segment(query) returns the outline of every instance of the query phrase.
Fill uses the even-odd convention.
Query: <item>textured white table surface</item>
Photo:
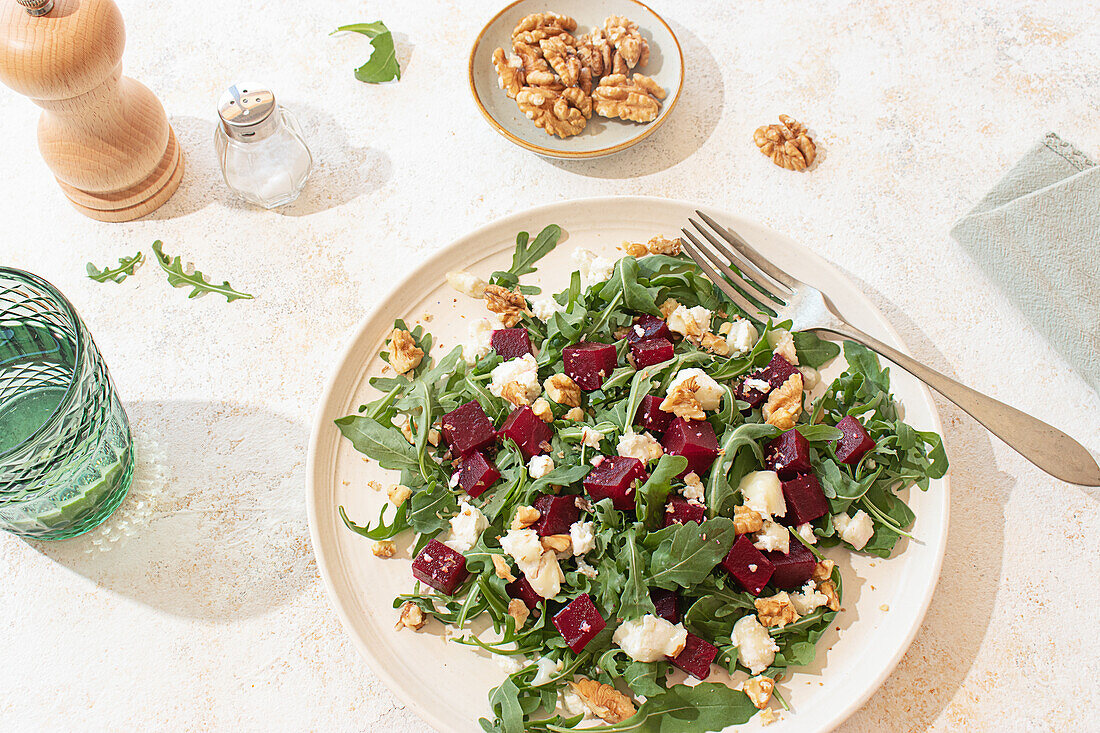
[[[1013,308],[947,235],[949,227],[1044,133],[1053,129],[1094,156],[1100,153],[1100,5],[1084,2],[652,2],[680,37],[688,70],[683,98],[664,128],[634,150],[597,162],[550,163],[512,146],[483,123],[466,88],[466,57],[475,35],[501,4],[490,0],[373,3],[182,0],[122,3],[129,39],[124,68],[159,94],[187,155],[187,176],[175,197],[146,221],[97,224],[70,209],[34,146],[37,108],[1,87],[0,261],[44,275],[74,301],[107,359],[133,423],[138,451],[135,490],[105,527],[71,542],[41,543],[0,536],[0,730],[223,730],[420,731],[427,727],[389,693],[352,648],[330,606],[310,549],[303,499],[306,445],[314,408],[348,332],[397,278],[443,244],[492,218],[547,201],[608,194],[652,194],[728,208],[784,231],[833,261],[872,296],[919,358],[1065,429],[1095,451],[1100,449],[1100,400]],[[952,526],[940,584],[920,634],[890,679],[841,730],[1097,730],[1100,494],[1049,479],[950,405],[940,400],[952,470]],[[213,150],[215,100],[235,79],[265,79],[303,123],[318,164],[300,201],[275,214],[239,204],[221,182]],[[158,239],[211,275],[257,295],[255,301],[188,300],[149,263],[122,286],[84,278],[84,262],[109,263]],[[776,168],[755,149],[750,134],[783,112],[805,121],[818,141],[821,161],[814,171],[798,175]],[[351,76],[370,51],[366,38],[327,36],[339,24],[382,19],[396,32],[404,79],[372,87]]]

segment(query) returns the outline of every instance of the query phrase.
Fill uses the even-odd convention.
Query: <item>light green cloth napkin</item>
[[[1100,166],[1053,133],[1049,133],[965,216],[951,229],[951,235],[968,251],[993,281],[1000,285],[1020,309],[1096,390],[1100,391]]]

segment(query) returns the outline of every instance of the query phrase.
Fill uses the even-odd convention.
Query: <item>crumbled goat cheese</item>
[[[682,651],[687,639],[687,630],[680,624],[673,624],[662,618],[651,614],[647,614],[640,619],[635,619],[622,623],[614,632],[613,641],[635,661],[652,662],[662,660],[667,656],[675,657]]]
[[[663,454],[663,449],[660,443],[651,435],[647,433],[636,433],[628,429],[619,440],[617,446],[618,454],[622,456],[633,457],[645,463],[659,459]]]
[[[530,303],[532,312],[535,317],[544,322],[549,321],[556,312],[565,312],[565,307],[561,306],[552,296],[544,296],[530,299]]]
[[[571,525],[569,531],[571,542],[572,552],[576,555],[581,555],[593,549],[595,537],[594,526],[594,522],[590,521],[577,521]]]
[[[790,593],[789,596],[793,605],[800,616],[804,616],[810,613],[817,608],[826,605],[828,601],[827,596],[817,590],[815,582],[812,579],[807,581],[800,592]]]
[[[769,382],[756,378],[750,378],[745,379],[743,383],[745,389],[760,392],[768,392],[771,390],[771,386]]]
[[[508,530],[508,533],[499,539],[502,549],[516,560],[517,565],[535,591],[544,598],[552,598],[560,592],[560,586],[564,578],[555,552],[543,549],[537,531],[530,529]]]
[[[615,262],[597,255],[589,250],[582,248],[576,248],[572,255],[572,259],[578,266],[584,284],[589,285],[609,279],[613,271]]]
[[[766,520],[761,530],[755,533],[753,545],[758,549],[765,551],[780,551],[784,554],[789,554],[790,535],[785,527],[773,521]]]
[[[798,358],[796,352],[792,334],[788,331],[781,329],[777,329],[768,332],[767,337],[769,346],[773,349],[773,353],[780,355],[793,365],[798,365]]]
[[[461,475],[461,470],[456,470],[451,476],[448,482],[449,488],[453,488],[457,487],[460,481]]]
[[[541,386],[538,376],[538,367],[534,356],[529,353],[523,356],[503,362],[492,370],[489,391],[495,396],[500,397],[506,385],[515,382],[524,388],[529,402],[533,402],[541,393]]]
[[[467,271],[462,271],[455,271],[446,273],[446,279],[449,285],[458,292],[473,298],[484,298],[487,282]]]
[[[678,491],[682,496],[690,502],[699,504],[703,503],[705,495],[705,488],[697,473],[691,472],[685,478],[685,485]]]
[[[600,443],[604,438],[604,434],[588,426],[582,426],[582,441],[583,445],[596,449],[599,449]]]
[[[682,336],[686,337],[690,336],[697,340],[702,333],[709,333],[712,311],[700,306],[689,308],[679,304],[667,318],[667,323],[669,330]]]
[[[741,480],[738,487],[745,505],[761,514],[766,520],[784,516],[786,512],[786,505],[780,480],[776,472],[772,471],[756,471],[745,475]]]
[[[871,538],[874,532],[873,523],[870,516],[861,509],[852,517],[844,513],[833,515],[833,523],[841,539],[851,545],[857,550],[861,550]]]
[[[742,618],[734,624],[731,639],[737,648],[739,662],[749,669],[753,675],[758,674],[771,665],[775,658],[775,654],[779,649],[766,628],[760,624],[755,615],[749,615]]]
[[[462,346],[463,359],[471,366],[491,351],[491,339],[494,328],[493,324],[485,317],[474,321],[468,327],[468,339]]]
[[[564,669],[563,661],[556,661],[548,657],[540,657],[536,664],[537,671],[530,684],[537,687],[548,683],[560,672]]]
[[[797,526],[796,530],[799,535],[807,544],[814,545],[817,543],[817,538],[813,530],[813,526],[807,522]]]
[[[531,458],[528,465],[528,470],[529,474],[532,479],[537,479],[542,477],[554,470],[555,465],[551,457],[546,455],[536,455]]]
[[[481,534],[488,526],[489,522],[479,509],[467,503],[464,499],[460,499],[459,512],[449,520],[451,528],[450,537],[443,543],[454,550],[461,553],[468,552],[478,540]]]
[[[804,389],[808,391],[813,389],[820,383],[820,372],[816,369],[812,367],[803,366],[798,368],[802,376],[803,380]]]
[[[738,356],[749,352],[755,345],[759,338],[758,332],[751,322],[746,319],[741,318],[732,322],[729,333],[725,336],[731,356]]]
[[[696,389],[694,394],[701,408],[706,411],[711,411],[719,409],[724,392],[721,386],[701,369],[695,368],[681,369],[669,385],[666,394],[671,394],[678,385],[691,378],[695,378]]]
[[[598,577],[598,571],[594,567],[590,565],[581,558],[577,558],[577,571],[581,574],[591,579],[594,579]]]
[[[525,666],[527,658],[523,655],[510,655],[494,654],[494,660],[499,667],[507,674],[512,674],[517,672]]]

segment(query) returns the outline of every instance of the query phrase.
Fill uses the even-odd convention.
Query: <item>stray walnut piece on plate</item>
[[[575,19],[549,11],[524,16],[512,32],[512,54],[499,47],[491,55],[500,86],[508,97],[514,99],[525,116],[549,134],[564,138],[582,133],[594,111],[598,116],[642,123],[652,122],[659,114],[666,91],[651,78],[634,71],[649,62],[650,49],[637,24],[622,16],[610,16],[602,27],[578,38],[572,34],[578,27]]]

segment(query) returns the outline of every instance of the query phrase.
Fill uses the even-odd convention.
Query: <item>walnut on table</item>
[[[656,119],[660,111],[660,99],[665,98],[665,91],[650,78],[641,74],[635,74],[629,78],[623,74],[617,73],[601,79],[599,83],[593,90],[592,97],[596,114],[604,117],[621,119],[644,123]]]
[[[605,20],[605,28],[609,39],[625,64],[630,69],[647,64],[649,59],[649,47],[647,42],[641,35],[637,24],[622,16],[611,16]]]
[[[518,93],[526,85],[526,79],[522,59],[516,55],[508,56],[502,48],[497,48],[493,53],[493,62],[498,75],[498,81],[500,88],[504,90],[508,97],[514,99]]]
[[[593,680],[581,677],[578,681],[569,683],[575,693],[593,713],[608,723],[616,724],[631,717],[636,713],[636,708],[630,698],[612,686]]]
[[[754,141],[763,154],[769,156],[776,165],[789,170],[803,171],[812,165],[816,157],[816,145],[808,135],[806,126],[786,115],[779,115],[780,123],[759,127],[753,134]]]

